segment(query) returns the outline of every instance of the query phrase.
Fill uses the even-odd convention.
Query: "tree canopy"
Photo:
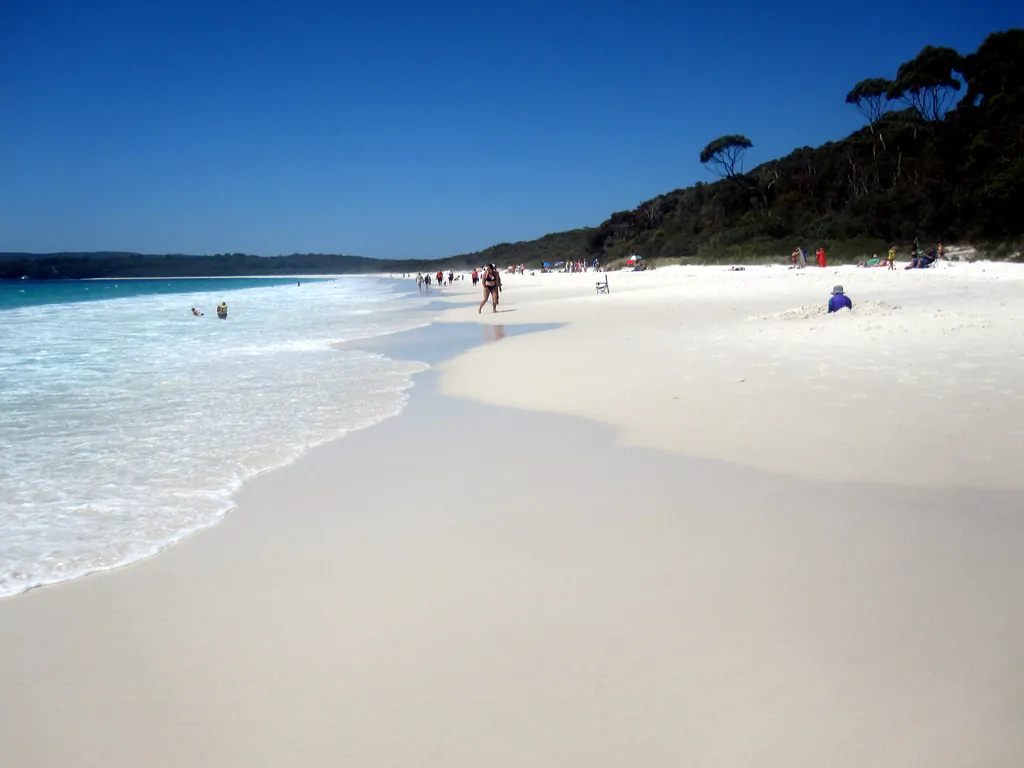
[[[923,120],[934,121],[942,120],[954,103],[955,93],[961,89],[961,81],[957,75],[965,69],[963,57],[952,48],[927,46],[914,59],[901,65],[886,94],[890,100],[904,100]]]
[[[889,106],[888,92],[892,86],[892,82],[884,78],[871,78],[860,81],[847,95],[845,101],[856,106],[872,126],[876,123],[887,110]]]
[[[743,173],[743,157],[746,151],[754,145],[747,137],[740,135],[726,135],[712,141],[700,152],[700,162],[706,166],[710,166],[711,171],[722,178],[733,178]]]

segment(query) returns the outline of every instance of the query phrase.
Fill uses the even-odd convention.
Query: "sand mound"
[[[816,303],[768,315],[748,318],[752,320],[798,320],[817,319],[827,315],[827,305],[823,303]],[[840,311],[836,317],[849,316],[871,316],[891,314],[900,310],[900,306],[881,301],[856,303],[852,311]]]

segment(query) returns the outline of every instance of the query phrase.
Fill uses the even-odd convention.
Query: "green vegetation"
[[[743,135],[727,135],[719,138],[709,143],[702,151],[700,155],[700,162],[706,166],[710,166],[713,172],[720,177],[735,180],[743,175],[743,159],[745,152],[753,146],[752,142]]]
[[[500,265],[600,258],[607,265],[636,252],[650,263],[754,262],[785,257],[798,245],[827,248],[830,261],[854,260],[920,238],[921,244],[966,242],[982,246],[990,255],[1018,259],[1024,234],[1024,29],[991,34],[974,54],[963,56],[949,48],[928,47],[898,68],[895,79],[869,78],[854,85],[845,100],[859,110],[868,124],[847,138],[815,148],[805,147],[744,172],[743,157],[753,144],[746,136],[728,135],[709,142],[699,159],[722,180],[661,194],[632,210],[614,213],[598,227],[551,234],[534,241],[498,244],[483,251],[434,261],[416,260],[392,261],[341,255],[301,254],[271,258],[222,253],[212,257],[62,254],[35,257],[25,254],[0,254],[0,277],[82,277],[397,272],[473,267],[489,261]]]
[[[588,235],[587,250],[609,262],[635,251],[650,260],[681,259],[694,262],[739,261],[788,255],[796,245],[827,248],[831,260],[850,260],[914,240],[1003,244],[990,252],[1014,253],[1024,232],[1024,29],[991,34],[974,54],[963,57],[951,49],[927,47],[913,60],[902,65],[893,81],[873,77],[855,85],[845,99],[865,116],[868,125],[843,140],[814,149],[806,147],[742,173],[742,155],[752,143],[744,136],[726,136],[707,144],[700,160],[711,165],[722,181],[680,189],[645,202],[634,210],[616,213]],[[955,98],[966,84],[966,95],[954,106]]]

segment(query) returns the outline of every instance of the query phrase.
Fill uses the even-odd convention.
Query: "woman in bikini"
[[[492,303],[492,312],[496,312],[499,298],[499,292],[501,288],[501,281],[500,276],[496,269],[494,264],[489,264],[483,278],[484,297],[478,308],[478,314],[482,312],[482,308],[487,302],[489,298]]]

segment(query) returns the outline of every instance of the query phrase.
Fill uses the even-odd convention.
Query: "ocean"
[[[404,408],[412,375],[427,366],[331,344],[386,335],[430,324],[427,311],[394,281],[364,278],[312,279],[206,279],[184,280],[0,281],[0,597],[137,561],[198,530],[217,523],[232,507],[234,493],[255,474],[289,463],[313,447],[396,414]],[[219,320],[213,310],[223,300],[228,304],[228,320]],[[193,306],[206,316],[191,316]]]

